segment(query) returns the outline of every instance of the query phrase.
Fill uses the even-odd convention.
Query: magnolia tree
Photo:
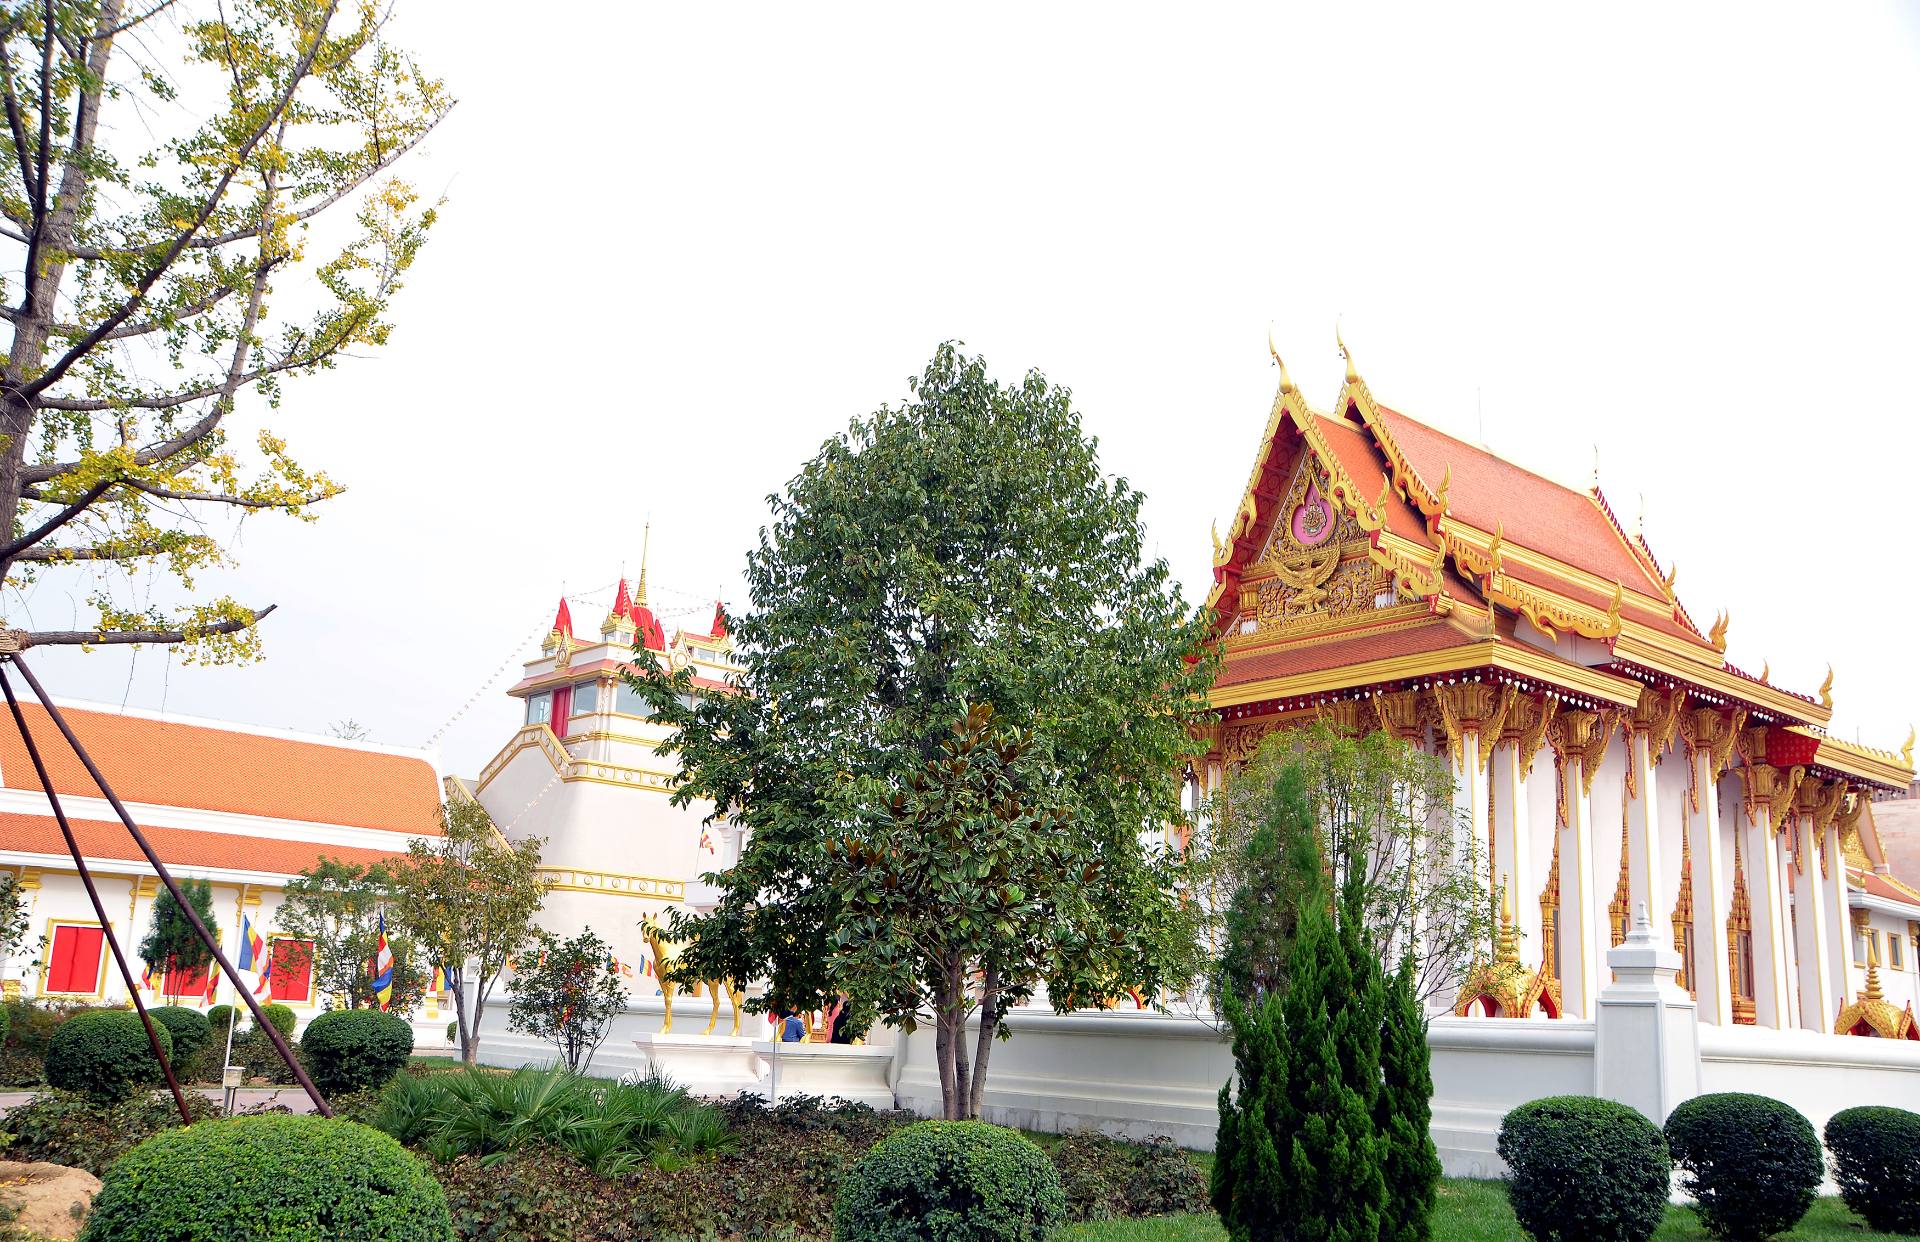
[[[1190,881],[1202,922],[1202,937],[1216,966],[1208,983],[1218,1011],[1219,966],[1231,950],[1228,919],[1231,901],[1244,882],[1247,846],[1270,813],[1280,773],[1292,766],[1301,776],[1338,892],[1347,892],[1347,868],[1358,869],[1358,909],[1385,973],[1397,972],[1411,949],[1414,969],[1407,983],[1423,1002],[1453,995],[1492,940],[1494,925],[1485,853],[1455,816],[1453,778],[1445,762],[1383,732],[1348,737],[1321,725],[1269,734],[1252,759],[1209,799],[1190,843]],[[1277,897],[1273,917],[1283,923],[1291,917],[1295,893]]]
[[[410,841],[408,858],[393,867],[394,911],[428,964],[442,970],[456,1009],[456,1028],[463,1061],[474,1064],[480,1043],[480,1024],[493,991],[511,959],[535,935],[534,918],[549,887],[539,874],[541,839],[510,843],[500,834],[483,808],[470,798],[454,798],[444,805],[440,835]]]
[[[846,992],[901,1028],[932,1020],[947,1118],[976,1115],[993,1040],[1009,1007],[1039,993],[1063,1010],[1191,977],[1193,937],[1164,833],[1181,822],[1177,777],[1198,746],[1211,667],[1202,620],[1183,603],[1164,562],[1142,555],[1141,493],[1104,473],[1066,392],[1035,372],[1010,385],[992,380],[983,361],[942,345],[903,405],[881,409],[827,442],[772,502],[774,518],[748,559],[749,609],[728,619],[743,661],[738,693],[697,694],[688,669],[672,675],[647,660],[635,683],[675,734],[664,749],[679,754],[678,804],[701,800],[750,832],[737,866],[709,878],[722,892],[711,914],[676,918],[675,936],[694,939],[679,970],[687,978],[770,979],[773,1003],[813,1009]]]
[[[0,272],[0,316],[11,328],[0,371],[0,580],[17,593],[52,572],[92,578],[92,623],[75,630],[21,629],[15,639],[33,644],[183,643],[187,660],[243,659],[257,653],[256,623],[271,609],[198,593],[195,574],[228,560],[221,520],[267,509],[301,517],[342,488],[299,462],[279,435],[256,423],[245,446],[235,417],[245,397],[276,406],[286,380],[387,342],[389,306],[435,215],[390,169],[437,124],[451,103],[441,86],[385,39],[386,5],[325,0],[50,0],[0,5],[0,246],[13,245],[11,272]],[[155,603],[110,588],[147,567],[172,580]]]

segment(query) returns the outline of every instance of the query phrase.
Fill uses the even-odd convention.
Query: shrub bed
[[[56,1027],[49,1040],[45,1060],[46,1079],[51,1086],[81,1093],[99,1102],[113,1103],[164,1079],[141,1018],[132,1011],[114,1009],[79,1013]],[[164,1054],[172,1056],[172,1038],[166,1026],[156,1022],[155,1031]]]
[[[57,1090],[44,1092],[6,1112],[0,1123],[0,1149],[7,1159],[26,1162],[41,1161],[83,1169],[98,1176],[125,1152],[153,1135],[178,1126],[179,1117],[170,1093],[147,1093],[107,1106],[75,1093]],[[217,1104],[196,1092],[186,1096],[190,1114],[196,1121],[220,1115]]]
[[[1540,1242],[1580,1242],[1587,1239],[1640,1242],[1650,1237],[1663,1219],[1669,1193],[1671,1161],[1662,1132],[1636,1110],[1609,1100],[1575,1096],[1539,1099],[1514,1109],[1504,1118],[1496,1149],[1508,1166],[1507,1195],[1521,1227]]]
[[[1695,1198],[1698,1215],[1710,1234],[1730,1242],[1759,1242],[1796,1225],[1812,1205],[1825,1168],[1821,1145],[1809,1120],[1787,1104],[1768,1097],[1742,1093],[1717,1093],[1694,1097],[1677,1106],[1667,1120],[1664,1133],[1675,1165],[1683,1172],[1683,1186]]]
[[[1845,1204],[1875,1229],[1896,1234],[1920,1234],[1920,1113],[1887,1106],[1864,1106],[1842,1110],[1829,1119],[1825,1129],[1826,1144],[1833,1154],[1834,1176]]]
[[[317,1087],[329,1094],[382,1086],[405,1066],[414,1046],[408,1022],[396,1015],[373,1009],[350,1009],[325,1012],[309,1023],[300,1044]]]
[[[419,1161],[388,1136],[356,1123],[313,1116],[273,1115],[218,1120],[162,1132],[129,1152],[107,1170],[80,1242],[133,1242],[165,1237],[170,1242],[203,1242],[253,1236],[324,1238],[341,1242],[445,1242],[453,1235],[444,1191]]]
[[[278,1002],[271,1002],[262,1007],[262,1012],[270,1024],[283,1036],[291,1040],[297,1023],[297,1016],[291,1006]]]
[[[1066,1202],[1057,1170],[1041,1149],[1015,1131],[981,1122],[928,1122],[911,1124],[877,1144],[850,1169],[841,1186],[834,1211],[835,1237],[850,1242],[1037,1242],[1065,1218]]]
[[[1062,1181],[1068,1220],[1077,1221],[1201,1212],[1209,1207],[1207,1178],[1190,1154],[1165,1137],[1152,1138],[1142,1143],[1122,1142],[1089,1132],[1071,1133],[1047,1150]]]
[[[155,1022],[165,1027],[172,1038],[172,1058],[182,1065],[193,1062],[199,1053],[210,1041],[212,1028],[206,1017],[195,1010],[177,1005],[149,1007],[148,1012]]]

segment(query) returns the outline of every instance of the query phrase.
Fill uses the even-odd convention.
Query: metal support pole
[[[154,1022],[143,1001],[83,855],[56,793],[38,748],[32,737],[4,669],[0,665],[0,686],[20,733],[29,757],[48,799],[54,816],[75,862],[80,879],[94,909],[115,962],[126,985],[184,1124],[192,1124],[192,1118],[168,1058],[162,1048]]]
[[[265,1016],[257,1000],[248,991],[240,975],[208,930],[127,810],[55,704],[17,652],[7,656],[19,670],[38,699],[170,893],[251,1012],[259,1029],[266,1035],[322,1116],[332,1117],[334,1112],[299,1062],[284,1037]]]

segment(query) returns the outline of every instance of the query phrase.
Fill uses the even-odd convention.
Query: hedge
[[[180,1006],[169,1005],[149,1008],[148,1013],[158,1023],[164,1026],[172,1037],[172,1058],[183,1063],[189,1061],[209,1042],[213,1030],[207,1018],[195,1010]]]
[[[324,1093],[347,1092],[381,1086],[405,1066],[413,1048],[411,1027],[397,1015],[372,1009],[349,1009],[325,1012],[310,1022],[300,1042],[316,1084]]]
[[[905,1127],[878,1143],[850,1169],[840,1187],[835,1212],[835,1238],[847,1242],[1027,1242],[1042,1239],[1065,1218],[1066,1202],[1057,1170],[1044,1152],[1015,1131],[980,1122],[921,1122]]]
[[[297,1023],[297,1016],[292,1008],[285,1004],[277,1002],[271,1002],[261,1008],[268,1022],[283,1036],[291,1038]]]
[[[144,1024],[135,1012],[117,1009],[82,1012],[68,1019],[54,1030],[46,1046],[45,1071],[49,1085],[76,1092],[102,1103],[114,1103],[163,1080],[163,1072],[154,1057]],[[172,1038],[167,1027],[156,1020],[154,1028],[163,1052],[172,1059]]]
[[[1696,1199],[1698,1215],[1711,1235],[1732,1242],[1758,1242],[1794,1227],[1812,1205],[1825,1169],[1821,1145],[1811,1123],[1791,1106],[1769,1097],[1743,1093],[1714,1093],[1691,1098],[1675,1108],[1666,1122],[1665,1135],[1675,1164],[1683,1173],[1683,1186]]]
[[[308,1115],[262,1115],[204,1122],[159,1134],[136,1147],[108,1168],[80,1239],[85,1242],[218,1242],[239,1237],[275,1242],[325,1238],[333,1242],[450,1242],[453,1236],[445,1194],[423,1164],[388,1136],[354,1122]]]
[[[1505,1115],[1496,1148],[1508,1167],[1508,1197],[1521,1227],[1540,1242],[1645,1242],[1663,1220],[1669,1194],[1671,1162],[1662,1132],[1638,1111],[1613,1101],[1579,1096],[1557,1096],[1524,1104]]]
[[[1846,1109],[1831,1116],[1825,1128],[1825,1142],[1833,1155],[1834,1177],[1846,1205],[1878,1231],[1903,1234],[1920,1234],[1920,1113],[1887,1106],[1865,1106]]]

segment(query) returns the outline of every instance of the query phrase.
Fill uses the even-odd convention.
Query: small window
[[[576,715],[592,714],[598,710],[598,683],[594,681],[587,681],[574,684],[571,714]]]
[[[312,956],[312,942],[285,938],[276,938],[272,945],[271,999],[275,1001],[292,1001],[302,1003],[311,1001]]]
[[[1864,967],[1867,960],[1867,938],[1865,929],[1856,925],[1853,935],[1852,946],[1854,965]]]
[[[616,713],[644,718],[651,718],[652,712],[646,700],[625,681],[616,683],[614,707]]]
[[[1902,938],[1898,935],[1890,932],[1886,938],[1889,968],[1895,970],[1905,970]]]
[[[53,929],[43,991],[49,993],[97,995],[99,991],[104,949],[104,931],[97,925],[58,924]]]
[[[543,692],[528,696],[527,705],[526,724],[532,725],[550,722],[552,705],[551,693]]]

